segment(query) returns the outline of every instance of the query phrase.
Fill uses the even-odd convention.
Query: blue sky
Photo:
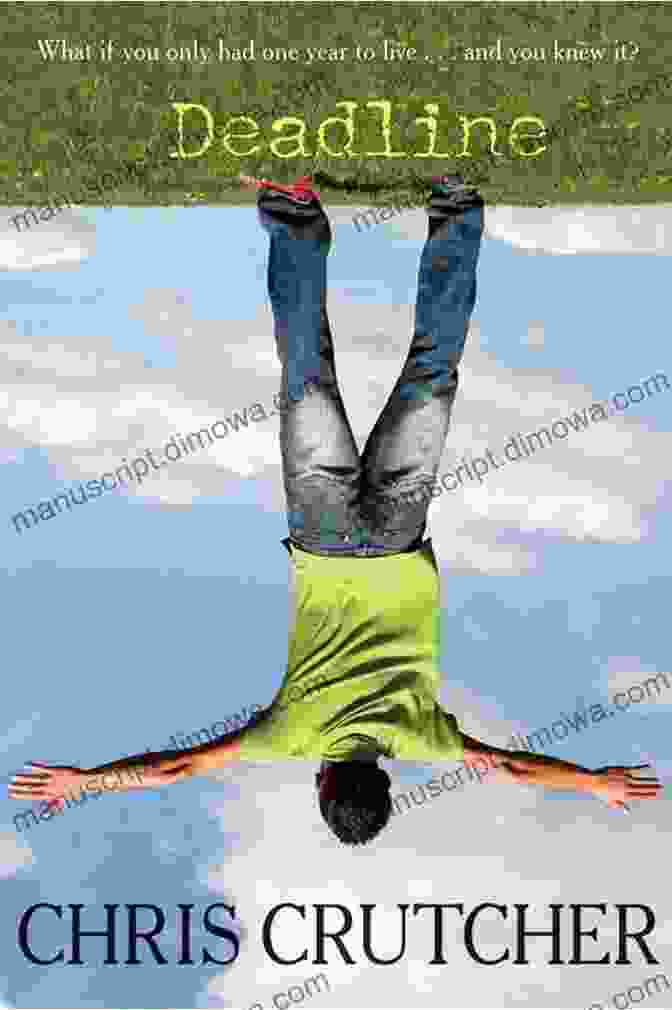
[[[186,461],[176,461],[132,494],[113,492],[17,536],[9,516],[142,452],[256,402],[270,406],[278,381],[265,288],[265,243],[252,208],[199,208],[70,211],[20,237],[4,219],[0,251],[5,308],[0,325],[0,494],[7,516],[0,530],[6,659],[0,741],[6,777],[28,760],[89,766],[153,747],[272,697],[284,674],[290,599],[276,419],[261,422]],[[626,831],[615,814],[573,796],[541,797],[521,788],[484,787],[410,813],[382,837],[376,855],[337,852],[325,837],[311,790],[313,769],[243,767],[156,793],[112,796],[17,837],[11,818],[20,806],[0,799],[0,875],[3,879],[1,996],[15,1007],[207,1007],[206,984],[230,1006],[251,1006],[304,977],[300,966],[283,974],[264,957],[259,935],[262,912],[278,901],[402,902],[412,893],[471,891],[482,900],[534,901],[641,901],[656,907],[661,948],[672,965],[670,903],[655,877],[670,805],[635,810]],[[672,527],[667,486],[672,389],[647,400],[433,505],[429,526],[444,577],[442,698],[468,730],[504,746],[512,733],[544,726],[582,699],[589,704],[670,667],[666,625]],[[667,311],[669,249],[659,239],[670,208],[587,210],[498,208],[487,213],[474,314],[445,462],[501,448],[511,433],[533,429],[671,368]],[[339,373],[360,447],[392,387],[409,342],[423,219],[415,210],[361,234],[351,224],[352,209],[338,208],[329,266],[330,302]],[[90,929],[101,928],[103,902],[207,905],[230,897],[248,936],[231,971],[171,966],[119,971],[93,963],[76,969],[30,966],[15,945],[16,918],[34,901],[90,904]],[[504,983],[511,1005],[577,1006],[640,980],[646,965],[600,971],[549,968],[486,979],[467,963],[457,966],[461,1002],[445,1004],[445,978],[406,964],[383,974],[339,977],[331,994],[313,997],[314,1006],[494,1006]],[[653,759],[664,776],[670,766],[669,695],[558,745],[555,754],[592,765]],[[622,862],[633,842],[648,852],[636,889],[622,888]],[[582,893],[571,851],[609,849],[600,866],[586,867]],[[396,787],[427,780],[430,769],[391,763]],[[447,886],[444,855],[434,839],[450,827],[455,845]],[[61,937],[45,921],[34,929],[47,950]],[[489,822],[490,849],[467,831]],[[391,862],[403,853],[409,870],[409,889]],[[90,940],[90,959],[101,960],[102,941]],[[536,864],[544,844],[553,865]],[[81,256],[63,264],[63,248]],[[164,951],[175,962],[170,933]]]

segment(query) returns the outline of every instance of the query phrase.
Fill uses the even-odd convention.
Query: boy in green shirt
[[[274,318],[276,346],[282,367],[280,436],[290,536],[284,541],[291,558],[297,596],[285,680],[273,703],[246,726],[212,743],[182,751],[128,758],[88,771],[35,765],[32,772],[16,776],[9,794],[61,806],[65,789],[83,785],[83,778],[116,769],[136,768],[141,778],[121,788],[140,788],[168,783],[221,766],[230,759],[320,758],[316,784],[320,809],[327,824],[344,844],[362,844],[377,835],[391,816],[390,777],[377,765],[380,756],[428,762],[458,760],[475,769],[497,768],[504,780],[590,792],[625,810],[625,799],[658,797],[661,785],[633,777],[631,768],[608,768],[593,772],[555,759],[493,748],[461,732],[454,716],[444,711],[436,700],[440,685],[440,590],[438,569],[430,540],[424,540],[427,515],[458,384],[458,369],[476,296],[476,270],[483,228],[483,200],[456,175],[432,180],[427,239],[421,254],[413,338],[401,375],[360,456],[344,408],[336,377],[333,345],[326,307],[326,262],[331,240],[329,221],[307,178],[289,187],[242,177],[242,182],[259,188],[258,214],[270,237],[268,287]]]

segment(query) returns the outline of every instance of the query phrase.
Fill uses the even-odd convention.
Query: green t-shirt
[[[463,740],[455,717],[443,711],[437,700],[440,678],[440,576],[430,539],[415,551],[385,556],[324,556],[308,553],[287,541],[293,565],[296,600],[285,679],[272,704],[240,736],[241,759],[297,757],[345,760],[372,753],[391,758],[425,761],[463,758]]]

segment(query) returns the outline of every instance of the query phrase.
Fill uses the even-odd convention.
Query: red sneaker
[[[280,192],[294,202],[301,204],[307,204],[314,200],[319,202],[319,194],[312,187],[312,176],[301,177],[294,183],[289,186],[281,185],[265,179],[261,179],[241,174],[238,178],[242,185],[259,189],[269,189]]]

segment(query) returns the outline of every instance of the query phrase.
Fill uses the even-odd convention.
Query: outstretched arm
[[[121,791],[156,787],[177,782],[213,770],[238,757],[240,748],[240,739],[248,727],[242,727],[212,742],[182,751],[172,750],[134,755],[89,769],[66,766],[49,766],[41,763],[31,762],[31,770],[14,775],[9,788],[9,797],[16,800],[45,801],[57,808],[64,807],[66,795],[71,797],[84,791],[99,792],[104,790]],[[106,785],[107,779],[112,779],[113,786]]]
[[[511,751],[493,747],[463,733],[465,764],[477,767],[479,762],[484,760],[499,773],[498,780],[528,785],[539,785],[545,788],[588,793],[602,800],[610,807],[629,812],[626,801],[661,798],[663,789],[650,765],[605,767],[593,770],[541,754],[535,754],[524,751]]]

